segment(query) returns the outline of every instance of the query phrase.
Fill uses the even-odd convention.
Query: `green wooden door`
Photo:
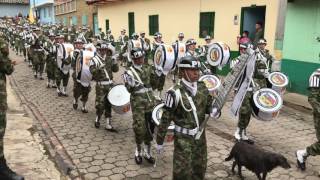
[[[129,12],[128,15],[128,21],[129,33],[129,37],[131,37],[131,35],[135,32],[135,28],[134,13],[133,12]]]

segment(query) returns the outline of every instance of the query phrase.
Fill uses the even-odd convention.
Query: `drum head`
[[[213,44],[211,44],[213,45],[209,47],[207,57],[207,62],[212,66],[216,66],[220,65],[221,62],[223,58],[223,52],[222,48],[219,44],[215,43]]]
[[[253,98],[254,105],[261,111],[265,112],[270,113],[276,112],[280,110],[283,104],[283,101],[280,95],[275,91],[271,89],[267,88],[263,88],[254,93]]]
[[[156,50],[154,56],[154,64],[157,69],[162,69],[163,74],[168,74],[171,70],[175,68],[176,61],[175,54],[173,47],[168,45],[160,45]]]
[[[109,91],[108,98],[109,102],[114,106],[123,106],[129,103],[130,103],[130,93],[129,93],[124,85],[116,85]]]
[[[205,76],[201,76],[199,80],[200,81],[204,82],[206,86],[210,92],[215,90],[220,87],[221,83],[220,79],[217,77],[213,75],[203,75]]]
[[[288,79],[286,75],[280,72],[272,72],[274,73],[269,74],[268,79],[270,83],[274,86],[279,87],[286,87],[288,84]]]

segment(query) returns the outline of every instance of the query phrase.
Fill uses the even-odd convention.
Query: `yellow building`
[[[237,38],[243,30],[249,30],[251,38],[254,35],[256,22],[260,21],[265,24],[264,34],[268,42],[268,47],[273,53],[276,45],[276,34],[278,30],[278,23],[280,9],[282,0],[90,0],[97,6],[98,12],[98,22],[103,31],[110,28],[115,37],[118,37],[122,28],[127,29],[128,33],[145,31],[147,35],[152,36],[157,31],[161,32],[165,43],[170,44],[176,40],[179,32],[184,32],[185,39],[194,38],[200,44],[204,44],[203,35],[208,34],[212,35],[216,41],[221,41],[227,43],[235,55],[238,50]]]

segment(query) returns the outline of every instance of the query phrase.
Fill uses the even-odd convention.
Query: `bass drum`
[[[170,45],[160,45],[156,50],[154,54],[154,59],[153,59],[156,69],[162,69],[163,74],[166,75],[172,70],[174,69],[177,61],[176,55],[174,50],[172,46]]]
[[[164,103],[163,103],[156,105],[152,113],[152,118],[154,122],[157,125],[155,126],[159,126],[160,125],[163,112]],[[175,127],[173,121],[168,128],[168,131],[166,135],[165,141],[168,142],[172,142],[174,138],[174,129]]]
[[[130,111],[131,108],[130,103],[130,94],[127,90],[125,86],[120,84],[120,85],[113,86],[109,92],[107,97],[114,111],[119,114],[124,114]]]
[[[267,82],[267,87],[272,89],[279,93],[281,95],[283,95],[284,94],[286,90],[286,86],[288,85],[289,81],[286,75],[280,72],[274,72],[270,74],[269,74]]]
[[[214,75],[204,75],[199,78],[199,82],[200,81],[204,82],[209,91],[209,93],[213,96],[215,91],[221,86],[221,82],[219,78]]]
[[[266,121],[270,121],[275,119],[279,114],[281,108],[283,104],[283,101],[280,95],[280,94],[273,90],[268,88],[262,88],[254,93],[252,101],[253,115],[259,120]]]
[[[212,66],[218,66],[219,68],[220,69],[224,67],[228,62],[230,58],[230,50],[229,46],[224,43],[220,42],[216,42],[218,43],[214,43],[209,47],[207,55],[207,62]]]

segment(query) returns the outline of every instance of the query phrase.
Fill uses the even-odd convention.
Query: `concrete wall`
[[[273,52],[274,47],[277,19],[279,1],[277,0],[224,0],[225,1],[217,0],[154,0],[150,1],[140,0],[132,0],[128,1],[121,1],[98,6],[98,13],[99,25],[105,32],[105,20],[109,18],[110,28],[115,36],[118,37],[122,28],[128,29],[128,12],[135,12],[135,29],[137,32],[144,30],[148,35],[149,29],[148,24],[149,18],[148,20],[149,15],[159,15],[159,30],[163,35],[164,42],[171,43],[177,39],[177,34],[180,32],[184,32],[186,38],[195,38],[199,44],[203,44],[204,40],[199,38],[199,28],[200,12],[215,11],[215,25],[214,34],[215,40],[226,42],[231,48],[234,51],[238,50],[238,46],[236,43],[236,38],[240,32],[240,23],[241,7],[248,7],[254,4],[258,6],[266,6],[265,36],[269,42],[269,49]],[[239,21],[238,25],[235,25],[233,20],[235,15],[239,15]]]
[[[290,79],[290,83],[289,90],[299,93],[303,94],[307,94],[308,83],[309,77],[313,71],[319,68],[320,58],[320,42],[316,41],[316,37],[320,37],[320,0],[296,0],[292,3],[288,3],[288,7],[287,11],[285,29],[283,45],[283,50],[282,71],[288,75]]]

